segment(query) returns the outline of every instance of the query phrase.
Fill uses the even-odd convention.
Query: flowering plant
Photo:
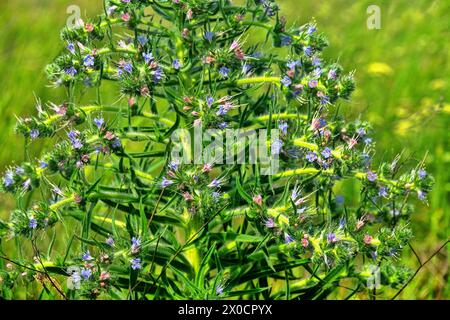
[[[413,210],[411,200],[415,195],[424,202],[434,180],[425,171],[423,160],[408,171],[401,157],[375,166],[372,160],[375,149],[370,124],[360,120],[349,122],[339,114],[339,102],[348,99],[355,87],[353,73],[345,73],[339,64],[325,59],[321,54],[329,42],[318,30],[314,21],[302,26],[288,27],[274,0],[253,0],[239,7],[226,0],[105,0],[105,14],[76,28],[66,28],[61,32],[66,48],[46,70],[53,86],[66,89],[67,98],[60,103],[37,104],[37,116],[18,119],[17,132],[25,137],[27,148],[36,139],[48,139],[55,143],[50,150],[36,159],[27,151],[27,162],[5,169],[1,189],[14,195],[17,205],[8,222],[0,222],[0,236],[4,239],[28,239],[20,244],[25,252],[0,273],[2,294],[20,282],[16,279],[25,271],[27,281],[40,281],[43,293],[53,298],[168,299],[222,299],[235,297],[250,299],[324,299],[345,286],[349,296],[366,292],[371,295],[384,288],[401,286],[409,277],[409,271],[399,263],[401,251],[413,236],[407,222]],[[188,132],[214,130],[216,138],[231,131],[276,130],[276,139],[269,134],[264,142],[278,161],[278,171],[267,175],[260,164],[249,161],[250,154],[240,163],[225,163],[217,157],[204,161],[182,161],[174,156],[177,140],[175,134],[181,129]],[[345,198],[338,194],[345,182],[360,190]],[[121,92],[110,102],[101,89],[110,86]],[[267,33],[265,41],[253,41],[255,30]],[[231,145],[231,150],[239,143],[248,148],[250,143],[244,139]],[[202,149],[209,145],[204,141],[196,141]]]

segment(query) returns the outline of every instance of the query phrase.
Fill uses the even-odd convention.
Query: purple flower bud
[[[141,259],[139,258],[133,258],[131,261],[131,267],[133,270],[137,270],[142,268],[141,261]]]
[[[373,182],[377,179],[377,174],[371,171],[368,171],[367,173],[367,177],[368,181]]]
[[[92,271],[89,269],[83,269],[81,272],[81,277],[85,279],[83,280],[88,280],[91,276],[92,275]]]
[[[337,73],[335,69],[331,69],[330,71],[329,69],[328,75],[329,76],[327,76],[329,80],[336,80],[337,76]]]
[[[274,155],[280,154],[281,151],[283,146],[283,142],[279,139],[277,139],[272,143],[271,148],[271,154]]]
[[[82,260],[85,261],[89,261],[93,260],[93,258],[90,253],[88,249],[82,256]]]
[[[3,178],[3,183],[5,187],[9,187],[14,184],[14,173],[11,171],[7,171],[4,177]]]
[[[143,36],[144,35],[139,35],[137,38],[138,41],[141,46],[145,46],[148,41],[147,37]]]
[[[174,183],[173,181],[168,179],[164,177],[163,178],[161,184],[162,187],[165,188],[173,184]]]
[[[110,236],[106,239],[105,243],[106,241],[106,244],[112,247],[115,245],[115,242],[113,237],[111,236]]]
[[[212,96],[208,96],[206,99],[206,100],[208,107],[212,108],[210,107],[212,106],[214,102],[214,98]]]
[[[279,128],[282,133],[282,134],[287,135],[287,131],[289,126],[288,125],[286,122],[281,122],[278,127],[279,127]]]
[[[294,241],[293,237],[286,233],[285,232],[284,239],[285,243],[288,244],[293,243]]]
[[[83,62],[84,66],[89,67],[90,67],[94,66],[95,60],[93,56],[89,55],[88,55],[84,58]]]
[[[332,152],[330,148],[326,147],[321,153],[322,156],[326,159],[330,158],[331,156],[332,158]]]
[[[215,35],[214,32],[208,31],[207,30],[204,34],[204,37],[207,41],[212,42],[213,39]]]
[[[66,48],[67,48],[67,49],[71,54],[75,54],[75,45],[73,43],[69,43]]]
[[[419,178],[423,180],[427,176],[427,172],[425,170],[421,169],[418,171]]]
[[[102,118],[94,118],[93,123],[94,121],[94,124],[98,127],[96,128],[101,129],[101,127],[102,127],[104,123],[104,119]]]
[[[272,218],[268,218],[265,222],[265,226],[268,228],[273,228],[275,227],[275,223],[273,219]]]
[[[150,61],[154,60],[153,54],[151,53],[142,53],[142,55],[144,59],[145,63],[147,63],[147,65]]]
[[[328,233],[327,238],[327,242],[330,243],[334,243],[338,241],[336,235],[333,233]]]
[[[36,229],[38,224],[36,219],[33,216],[31,219],[30,217],[29,224],[29,228],[34,229]]]
[[[386,187],[380,187],[379,190],[378,194],[380,197],[384,197],[387,198],[388,196],[388,188]]]
[[[306,56],[311,57],[313,53],[313,50],[311,46],[307,46],[303,48],[303,51]]]
[[[225,78],[228,77],[230,70],[230,69],[224,66],[220,68],[219,73],[221,76]]]
[[[71,76],[73,77],[78,73],[76,69],[73,66],[65,70],[65,72],[66,74]]]
[[[318,80],[314,79],[313,79],[308,82],[308,86],[311,88],[316,88],[318,85]]]
[[[281,84],[285,86],[285,87],[289,87],[292,83],[291,77],[290,79],[288,76],[286,76],[281,80]]]
[[[280,41],[281,39],[281,46],[287,46],[291,45],[292,41],[292,38],[291,37],[286,35],[282,35]]]
[[[181,67],[182,66],[179,60],[180,59],[177,59],[173,60],[173,61],[172,65],[175,70],[179,70]]]
[[[306,156],[307,161],[313,163],[311,162],[315,162],[317,159],[318,158],[316,153],[311,151],[312,152],[308,152],[308,154]]]

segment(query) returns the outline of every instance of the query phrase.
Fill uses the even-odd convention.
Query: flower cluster
[[[52,85],[67,88],[68,98],[60,103],[37,104],[37,116],[18,120],[16,130],[26,138],[27,144],[39,138],[48,138],[53,144],[50,151],[33,160],[5,168],[0,188],[15,195],[21,207],[11,213],[10,223],[0,222],[0,237],[21,236],[37,241],[46,235],[45,231],[59,222],[65,230],[56,236],[68,246],[62,258],[49,249],[48,271],[75,268],[63,273],[70,283],[66,288],[72,297],[96,298],[103,294],[116,298],[133,291],[131,296],[144,299],[229,298],[238,294],[254,298],[309,298],[308,294],[325,297],[338,287],[341,280],[352,282],[360,294],[366,289],[371,265],[380,266],[383,286],[400,287],[409,274],[398,262],[412,235],[409,223],[414,197],[425,203],[433,183],[423,160],[410,170],[399,156],[392,162],[378,162],[372,128],[368,122],[344,120],[336,106],[342,99],[348,99],[356,86],[351,72],[347,74],[337,62],[326,60],[323,51],[329,43],[313,21],[300,27],[289,27],[274,0],[247,1],[244,6],[233,5],[231,1],[163,0],[107,0],[105,13],[96,20],[85,22],[78,28],[63,30],[64,51],[46,69]],[[271,153],[279,158],[279,171],[266,177],[259,164],[232,164],[209,160],[183,163],[173,157],[174,133],[178,128],[190,132],[218,129],[218,135],[227,133],[226,129],[279,131],[278,138],[266,141]],[[268,283],[281,277],[294,281],[304,277],[304,284],[272,291],[254,286],[255,282]],[[248,40],[256,28],[265,32],[275,47],[283,47],[287,51],[274,50],[266,45],[250,45]],[[117,101],[111,105],[102,103],[104,81],[115,83]],[[86,91],[97,97],[94,105],[81,105]],[[24,208],[25,191],[34,191],[30,210]],[[342,187],[342,183],[352,183],[356,191],[349,196]],[[247,139],[241,139],[230,147],[249,146]],[[73,253],[76,242],[84,253]],[[318,278],[334,280],[316,282]]]

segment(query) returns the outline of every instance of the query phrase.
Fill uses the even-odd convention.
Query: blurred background
[[[412,244],[422,261],[426,260],[449,238],[450,198],[450,0],[401,0],[391,1],[361,0],[357,1],[345,0],[314,1],[310,0],[277,0],[290,23],[302,24],[315,17],[319,30],[327,35],[331,44],[325,55],[331,59],[338,59],[347,71],[356,70],[357,89],[351,102],[343,109],[347,116],[371,121],[374,126],[378,152],[376,160],[389,159],[403,151],[414,160],[421,160],[426,153],[427,170],[436,178],[436,184],[429,198],[429,205],[417,205],[412,221],[415,237]],[[44,68],[65,47],[59,38],[59,30],[63,28],[69,15],[66,11],[70,5],[79,5],[83,17],[93,17],[102,11],[102,0],[15,0],[0,2],[0,19],[3,25],[0,29],[0,116],[1,120],[0,141],[0,172],[13,161],[20,162],[24,157],[24,142],[22,138],[14,134],[15,115],[25,116],[35,114],[36,96],[44,103],[50,101],[60,102],[65,92],[47,87]],[[399,297],[403,299],[450,299],[449,265],[450,245],[426,265]],[[369,5],[377,5],[381,10],[381,30],[371,30],[366,26],[371,14],[366,13]],[[15,203],[11,196],[0,195],[0,219],[6,219]],[[404,261],[412,269],[417,269],[420,265],[410,249],[404,251]],[[36,154],[45,145],[35,147]]]

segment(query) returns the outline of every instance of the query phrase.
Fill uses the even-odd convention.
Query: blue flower
[[[321,65],[321,59],[319,57],[315,56],[314,56],[312,60],[312,62],[313,66],[318,67]]]
[[[322,69],[319,67],[318,67],[314,69],[313,72],[314,77],[319,78],[321,77],[322,73]]]
[[[31,219],[30,217],[29,224],[29,228],[34,229],[36,229],[38,224],[36,219],[33,216]]]
[[[112,247],[116,244],[115,243],[114,238],[111,236],[110,236],[106,239],[105,243]]]
[[[281,38],[281,46],[287,46],[291,45],[292,41],[292,38],[291,37],[286,35],[282,35]]]
[[[208,96],[206,99],[206,104],[207,102],[208,107],[211,107],[212,106],[214,102],[214,98],[212,96]]]
[[[427,176],[427,172],[425,170],[421,169],[418,171],[419,178],[423,180]]]
[[[288,244],[293,243],[294,241],[293,237],[286,233],[285,232],[284,239],[285,243]]]
[[[16,170],[16,174],[21,175],[25,173],[25,170],[21,167],[17,167]]]
[[[337,76],[337,73],[335,69],[331,69],[330,71],[329,69],[328,75],[328,79],[332,80],[336,80]]]
[[[154,60],[153,54],[151,53],[142,53],[142,55],[144,59],[144,60],[147,64],[151,61]]]
[[[297,60],[293,61],[289,61],[286,65],[290,70],[295,70],[297,66],[300,66],[301,65],[301,61]]]
[[[30,132],[30,137],[33,139],[35,139],[39,137],[40,133],[38,129],[32,129]]]
[[[100,117],[101,118],[94,118],[93,123],[94,121],[94,123],[97,127],[98,129],[102,129],[100,128],[102,127],[104,123],[104,119]]]
[[[228,127],[228,123],[227,122],[223,122],[219,124],[218,127],[219,129],[223,130],[227,128]]]
[[[168,179],[165,177],[163,177],[161,184],[162,187],[165,188],[173,184],[174,183],[173,181]]]
[[[377,179],[377,174],[371,171],[368,171],[367,173],[367,177],[368,181],[373,182]]]
[[[366,130],[363,128],[358,128],[356,131],[356,132],[358,135],[359,136],[365,136],[366,134]]]
[[[78,139],[74,139],[70,142],[72,143],[72,147],[75,149],[81,149],[83,146],[82,142]]]
[[[311,162],[311,163],[316,161],[317,159],[318,158],[316,153],[311,151],[306,155],[306,159],[310,162]]]
[[[220,192],[214,191],[211,195],[214,200],[217,201],[219,200],[221,196]]]
[[[339,195],[335,197],[335,200],[336,204],[341,205],[344,203],[345,199],[342,195]]]
[[[81,272],[81,277],[85,279],[83,280],[88,280],[91,276],[92,275],[92,271],[89,269],[83,269]]]
[[[130,74],[133,72],[133,65],[130,63],[126,63],[123,68],[124,70],[125,71]]]
[[[292,83],[292,80],[287,76],[285,76],[281,81],[281,85],[282,83],[285,87],[289,87]]]
[[[220,186],[222,183],[223,182],[217,179],[214,179],[208,186],[208,187],[213,188],[215,188],[220,187]]]
[[[71,76],[73,77],[78,73],[76,69],[73,66],[65,70],[65,72],[66,74]]]
[[[311,46],[307,46],[303,48],[303,51],[306,56],[311,57],[313,54],[313,48]]]
[[[67,47],[66,47],[69,52],[73,54],[75,54],[75,45],[73,43],[69,43]]]
[[[181,67],[182,66],[179,60],[180,59],[174,59],[172,63],[172,65],[175,70],[179,70]]]
[[[177,161],[172,161],[168,164],[168,168],[173,171],[174,171],[178,170],[179,164],[179,162]]]
[[[39,167],[42,169],[44,169],[48,167],[48,163],[44,161],[40,160],[42,161],[39,161]]]
[[[425,191],[424,193],[422,190],[420,190],[417,192],[419,200],[423,201],[426,200],[427,195]]]
[[[207,30],[204,34],[204,37],[207,41],[212,42],[213,39],[215,35],[214,32],[208,31]]]
[[[216,113],[216,115],[221,116],[225,115],[226,113],[227,115],[228,109],[225,105],[221,105],[220,104],[219,109]]]
[[[338,241],[336,235],[333,233],[328,233],[327,237],[327,241],[330,243],[333,243]]]
[[[277,154],[281,154],[280,153],[283,146],[283,142],[279,139],[277,139],[272,143],[271,148],[271,154],[273,155]]]
[[[116,137],[116,139],[115,137],[111,143],[111,147],[114,149],[117,149],[121,147],[122,145],[120,139]]]
[[[23,181],[22,187],[26,190],[28,190],[30,188],[31,184],[31,180],[29,179],[27,179],[27,181],[26,179],[24,183]]]
[[[220,68],[219,73],[221,76],[226,78],[227,77],[228,77],[230,70],[230,69],[224,66]]]
[[[252,69],[252,65],[247,63],[245,63],[242,67],[242,73],[245,75],[249,75]]]
[[[69,139],[71,140],[75,140],[77,137],[79,133],[77,131],[71,130],[71,132],[70,130],[68,134],[67,134]]]
[[[313,79],[308,82],[308,86],[311,88],[316,88],[318,85],[318,80],[314,79]]]
[[[94,57],[88,54],[84,59],[83,62],[84,66],[89,67],[95,66],[94,65],[95,61]]]
[[[328,96],[323,93],[324,92],[319,91],[317,94],[317,96],[318,96],[320,100],[320,104],[322,105],[326,105],[329,104],[330,100]]]
[[[143,36],[144,35],[139,35],[137,38],[138,41],[141,46],[145,46],[145,45],[148,41],[147,37]]]
[[[222,285],[218,285],[216,288],[216,295],[218,295],[218,296],[223,294],[224,289]]]
[[[163,70],[163,69],[159,67],[154,71],[153,78],[153,79],[156,84],[160,82],[163,78],[164,75]]]
[[[379,190],[378,194],[380,195],[378,196],[384,197],[386,197],[384,198],[388,197],[388,188],[386,187],[380,187]]]
[[[269,228],[270,229],[275,227],[275,223],[273,219],[272,218],[268,218],[265,222],[266,229],[267,228]]]
[[[82,259],[84,261],[89,261],[93,260],[93,258],[90,253],[88,249],[84,254],[83,252]]]
[[[141,259],[139,258],[133,258],[131,261],[131,267],[133,270],[137,270],[142,268],[141,261]]]
[[[139,247],[141,245],[141,241],[140,238],[132,237],[131,241],[132,245],[132,247]]]
[[[287,122],[281,122],[278,127],[279,127],[280,131],[285,135],[287,135],[287,133],[289,125],[288,126]]]
[[[345,227],[346,223],[346,220],[343,216],[341,219],[340,217],[339,224],[339,229],[343,229]]]
[[[330,158],[332,156],[332,152],[330,148],[326,147],[321,153],[322,156],[326,159]]]
[[[310,35],[311,35],[317,31],[317,28],[314,26],[310,26],[307,31],[307,34]]]
[[[79,283],[80,285],[81,278],[79,272],[76,272],[76,271],[72,273],[71,277],[70,277],[72,282],[75,287],[78,287]]]

